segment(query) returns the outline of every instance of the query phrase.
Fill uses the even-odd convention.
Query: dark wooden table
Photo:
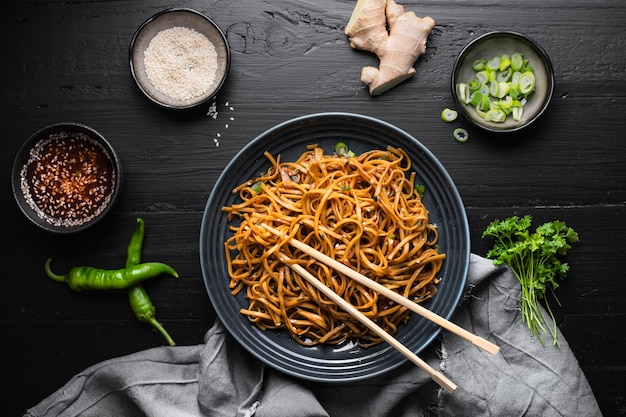
[[[36,1],[6,0],[0,6],[2,64],[0,68],[0,152],[3,235],[0,320],[2,343],[2,415],[18,415],[63,385],[73,375],[96,362],[164,344],[160,335],[133,317],[123,293],[74,293],[44,276],[43,261],[52,255],[59,271],[79,263],[114,269],[124,263],[126,245],[138,216],[146,221],[144,259],[168,262],[180,272],[181,280],[157,279],[146,284],[161,320],[179,345],[200,344],[215,315],[204,287],[199,261],[199,229],[204,206],[214,182],[228,161],[251,139],[276,124],[301,115],[326,111],[354,112],[383,119],[414,135],[439,158],[457,185],[468,213],[473,252],[484,256],[490,244],[480,234],[492,219],[531,213],[537,223],[560,218],[579,232],[580,240],[567,257],[572,268],[557,294],[563,305],[555,310],[558,324],[584,370],[605,416],[626,416],[626,282],[624,278],[626,234],[626,4],[619,0],[447,1],[403,1],[406,8],[436,21],[425,55],[417,62],[417,76],[379,97],[371,98],[359,80],[361,66],[378,63],[372,54],[351,50],[343,31],[354,6],[353,0],[197,1]],[[14,153],[30,134],[46,125],[64,120],[87,124],[105,135],[118,151],[126,170],[122,195],[110,216],[93,229],[73,236],[57,236],[37,229],[21,215],[11,195],[9,173]],[[551,57],[557,77],[551,106],[538,122],[522,133],[505,137],[485,134],[461,119],[455,124],[469,128],[470,140],[462,145],[453,139],[451,126],[442,122],[438,113],[452,103],[449,78],[454,60],[466,42],[495,28],[524,32],[542,45]],[[227,34],[232,50],[232,65],[228,81],[215,99],[219,117],[207,117],[208,105],[196,111],[176,112],[160,109],[143,97],[130,76],[127,45],[138,26],[154,13],[171,6],[193,7],[215,19]]]

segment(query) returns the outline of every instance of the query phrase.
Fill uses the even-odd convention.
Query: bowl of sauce
[[[60,233],[73,233],[89,228],[101,220],[110,210],[118,196],[122,180],[122,167],[118,156],[108,141],[100,134],[90,127],[75,123],[62,123],[48,126],[36,132],[27,139],[17,153],[12,166],[12,187],[14,196],[20,209],[32,223],[45,230]]]

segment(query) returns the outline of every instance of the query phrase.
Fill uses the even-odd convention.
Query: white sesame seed
[[[192,29],[183,27],[174,27],[158,32],[150,42],[148,47],[144,53],[144,61],[147,75],[149,80],[157,90],[170,97],[179,100],[184,100],[200,96],[209,90],[215,81],[217,66],[217,54],[214,46],[206,36]]]

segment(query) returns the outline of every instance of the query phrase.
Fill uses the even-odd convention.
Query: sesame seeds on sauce
[[[76,132],[59,132],[39,141],[31,151],[28,159],[21,171],[21,188],[27,202],[40,218],[53,225],[69,227],[84,224],[102,212],[110,201],[117,180],[111,157],[104,147],[84,133]]]

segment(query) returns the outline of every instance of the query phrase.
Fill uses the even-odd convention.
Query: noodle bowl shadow
[[[327,382],[344,382],[366,379],[389,371],[405,363],[407,358],[385,343],[366,348],[359,347],[352,340],[336,345],[319,345],[311,348],[300,345],[285,331],[261,330],[240,313],[240,309],[248,306],[245,294],[231,295],[224,243],[232,235],[226,213],[221,208],[239,202],[239,196],[231,193],[233,188],[267,170],[269,162],[264,155],[265,151],[286,161],[296,160],[310,144],[317,144],[330,154],[337,141],[342,140],[357,154],[373,149],[386,149],[388,145],[401,148],[408,154],[412,162],[412,171],[416,172],[416,182],[425,186],[424,204],[430,213],[430,222],[438,226],[440,252],[446,253],[437,294],[423,306],[448,319],[458,304],[463,289],[469,266],[470,247],[468,222],[460,196],[451,178],[433,154],[411,135],[383,121],[365,116],[347,113],[320,113],[301,117],[284,122],[258,136],[241,150],[222,172],[211,192],[204,210],[200,234],[200,258],[203,277],[209,297],[221,321],[234,338],[252,354],[267,364],[285,373],[308,380]],[[412,313],[408,324],[400,326],[394,337],[417,354],[432,342],[441,330],[437,325]]]

